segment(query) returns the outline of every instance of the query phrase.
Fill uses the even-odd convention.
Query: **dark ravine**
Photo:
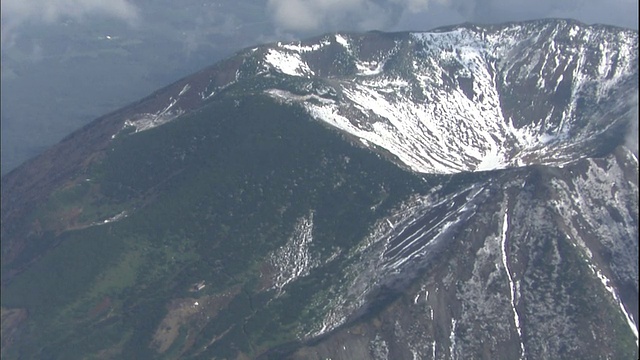
[[[625,141],[629,121],[637,121],[638,32],[560,19],[486,26],[467,24],[421,33],[328,34],[301,42],[267,44],[243,50],[228,59],[181,80],[127,107],[100,118],[2,178],[2,356],[7,358],[310,359],[536,359],[540,358],[629,359],[638,358],[638,159]]]

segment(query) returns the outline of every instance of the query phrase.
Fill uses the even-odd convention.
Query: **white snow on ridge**
[[[335,34],[335,38],[336,42],[343,46],[343,47],[349,51],[351,50],[349,41],[348,40],[346,37],[340,34]]]
[[[124,128],[132,127],[135,128],[134,133],[145,131],[160,126],[173,120],[183,114],[184,114],[184,111],[180,109],[172,110],[178,101],[179,99],[170,98],[169,103],[165,108],[154,114],[145,113],[137,115],[136,117],[129,119],[124,122]],[[182,93],[186,92],[183,87]],[[118,134],[115,134],[111,137],[113,138]]]
[[[302,59],[299,53],[288,51],[280,51],[273,49],[269,49],[264,58],[267,64],[271,65],[278,71],[291,76],[313,76],[314,72],[309,67]]]
[[[428,173],[451,173],[474,170],[489,170],[508,166],[502,144],[506,139],[507,130],[500,126],[503,121],[499,108],[499,101],[493,78],[487,69],[478,39],[467,37],[466,46],[457,50],[463,64],[462,75],[475,77],[474,91],[482,93],[484,98],[481,104],[459,91],[453,93],[440,88],[442,74],[433,72],[442,72],[439,66],[428,67],[415,63],[414,70],[424,92],[429,97],[425,103],[417,103],[412,97],[409,82],[405,79],[384,77],[381,72],[385,61],[373,62],[356,61],[357,75],[365,76],[378,75],[374,80],[363,78],[342,86],[342,93],[349,102],[341,104],[315,103],[303,102],[305,108],[316,118],[360,138],[363,143],[383,148],[397,156],[399,160],[414,171]],[[428,33],[414,34],[415,38],[445,47],[453,40],[459,41],[467,35],[462,28],[450,33]],[[336,41],[350,51],[350,44],[346,37],[336,34]],[[367,119],[366,125],[355,120],[349,107],[355,108],[361,115],[358,119]],[[454,55],[443,53],[447,61]]]
[[[185,94],[190,88],[191,87],[190,84],[186,84],[179,93],[178,96],[181,96]]]
[[[276,99],[287,102],[296,101],[301,101],[314,100],[317,102],[325,104],[332,104],[336,102],[333,100],[324,98],[320,96],[314,94],[302,95],[297,95],[285,90],[274,89],[270,89],[266,91],[267,94]]]
[[[384,62],[380,61],[381,62],[361,62],[356,62],[356,67],[358,71],[357,75],[364,76],[369,76],[381,74],[384,66]]]
[[[507,142],[508,130],[502,125],[504,121],[500,112],[498,96],[488,75],[484,79],[476,75],[477,91],[484,91],[485,99],[480,103],[469,98],[461,91],[451,92],[436,89],[430,84],[422,81],[423,91],[429,98],[423,104],[412,99],[410,86],[405,80],[383,78],[373,81],[360,81],[352,85],[343,85],[342,94],[350,101],[346,104],[321,105],[305,103],[304,105],[313,116],[336,127],[389,151],[412,170],[425,173],[450,173],[475,170],[489,170],[508,166],[502,143]],[[354,125],[353,116],[346,116],[348,104],[355,107],[367,120],[368,126]],[[428,76],[425,72],[418,75]],[[483,79],[488,83],[480,83]]]
[[[280,43],[266,50],[262,58],[263,71],[271,69],[286,75],[307,79],[315,76],[315,72],[304,59],[325,47],[337,43],[349,53],[348,59],[357,69],[345,79],[330,78],[337,97],[325,98],[316,94],[299,95],[280,89],[265,90],[269,95],[280,100],[299,103],[315,118],[359,138],[360,142],[369,148],[386,150],[410,170],[423,173],[454,173],[468,171],[485,171],[535,163],[562,165],[575,160],[571,154],[565,156],[569,131],[576,116],[577,99],[585,90],[596,96],[604,96],[636,67],[633,38],[623,38],[625,46],[618,50],[616,39],[592,33],[589,29],[578,31],[571,29],[571,36],[598,41],[594,58],[597,75],[589,74],[581,51],[566,51],[567,46],[520,25],[513,25],[499,31],[461,27],[451,31],[412,33],[409,42],[421,45],[399,76],[394,62],[387,62],[392,52],[374,60],[360,60],[350,38],[342,34],[327,36],[314,43]],[[535,78],[539,84],[546,85],[549,91],[556,91],[564,77],[562,71],[572,69],[571,101],[564,110],[558,126],[550,126],[558,119],[552,119],[553,107],[541,111],[540,120],[517,128],[518,119],[506,118],[502,111],[500,89],[506,81],[516,82],[520,80],[497,75],[514,73]],[[140,114],[126,121],[125,126],[135,127],[135,132],[144,131],[171,121],[182,114],[178,101],[192,91],[205,100],[216,92],[193,89],[187,83],[169,99],[165,107],[154,113]],[[534,61],[525,58],[529,52],[521,46],[521,42],[536,43]],[[520,67],[513,64],[527,60],[527,65]],[[560,73],[549,79],[551,73]]]
[[[287,43],[289,44],[278,43],[278,47],[291,51],[301,53],[311,52],[316,51],[322,48],[331,44],[328,38],[317,43],[309,45],[301,45],[301,43]]]
[[[144,131],[163,125],[177,118],[186,112],[180,108],[176,108],[177,103],[188,93],[192,86],[187,82],[176,95],[169,97],[168,103],[165,107],[154,113],[140,113],[124,121],[123,129],[128,128],[134,128],[133,134]],[[112,135],[111,140],[117,137],[119,132]],[[202,100],[206,100],[205,94],[200,94]]]
[[[560,56],[566,49],[555,45],[553,38],[549,39],[518,25],[496,33],[480,29],[459,28],[446,32],[411,33],[413,40],[423,44],[413,61],[412,73],[405,78],[386,74],[383,70],[386,59],[366,62],[355,59],[358,77],[338,84],[341,101],[317,103],[296,97],[313,117],[359,138],[365,146],[385,149],[413,171],[425,173],[455,173],[465,171],[484,171],[524,165],[535,162],[561,166],[577,159],[563,150],[570,150],[568,135],[575,117],[579,93],[587,83],[596,89],[596,96],[602,95],[632,68],[629,54],[621,53],[618,68],[611,65],[612,53],[603,45],[599,74],[593,79],[580,68],[585,56],[575,51],[566,57]],[[512,71],[513,64],[524,60],[528,53],[516,44],[525,40],[529,42],[546,42],[539,52],[549,48],[556,52],[553,56],[531,57],[536,61],[517,70],[518,76],[528,76],[536,64],[544,67],[535,71],[537,77],[568,69],[570,60],[578,63],[573,72],[572,100],[563,113],[558,126],[550,128],[553,106],[545,110],[539,122],[516,128],[512,118],[505,119],[502,110],[498,71]],[[336,41],[351,52],[350,40],[343,35],[335,34]],[[584,133],[571,141],[581,141],[590,134]],[[581,31],[574,36],[588,36],[589,31]],[[613,70],[614,77],[600,82]],[[554,24],[551,33],[561,31]],[[556,88],[562,79],[562,73],[556,81]]]

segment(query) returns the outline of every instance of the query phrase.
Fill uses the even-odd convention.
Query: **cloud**
[[[214,38],[234,35],[242,25],[239,19],[232,14],[223,15],[211,12],[195,17],[189,27],[185,27],[181,29],[182,40],[185,52],[188,57],[197,52],[203,48],[210,47],[214,48],[218,45],[211,41]]]
[[[336,26],[340,22],[344,21],[347,17],[364,9],[367,2],[366,0],[320,0],[316,1],[308,0],[268,0],[268,6],[272,13],[272,16],[278,28],[285,30],[308,32],[306,31],[316,31],[327,26]]]
[[[578,2],[580,6],[576,6],[572,8],[568,7],[555,10],[552,16],[559,17],[568,17],[576,19],[586,23],[599,23],[619,26],[634,29],[638,29],[638,0],[613,0],[609,1],[587,0],[583,0]]]
[[[332,30],[361,30],[384,29],[390,28],[398,22],[403,12],[407,11],[412,13],[416,13],[428,10],[430,3],[447,3],[449,0],[268,0],[267,6],[276,27],[281,30],[299,32],[312,32]]]
[[[638,0],[540,0],[533,2],[529,0],[268,0],[267,8],[276,28],[283,31],[304,33],[347,30],[403,30],[407,29],[426,30],[441,25],[462,22],[493,23],[555,17],[571,18],[588,23],[603,23],[638,29]]]
[[[0,4],[1,16],[2,45],[9,45],[14,42],[20,27],[36,24],[52,24],[62,19],[71,18],[80,20],[88,16],[103,16],[122,20],[132,25],[138,18],[138,9],[127,0],[2,0]]]
[[[470,21],[484,23],[491,23],[555,17],[556,18],[571,18],[588,23],[605,23],[628,27],[637,28],[638,16],[638,0],[538,0],[534,2],[527,0],[452,0],[451,6]]]

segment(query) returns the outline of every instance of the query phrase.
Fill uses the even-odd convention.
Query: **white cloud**
[[[431,4],[438,4],[443,5],[450,4],[450,0],[391,0],[391,2],[397,4],[401,6],[407,10],[412,13],[416,13],[428,10]]]
[[[463,15],[470,22],[490,23],[526,20],[544,18],[570,18],[587,23],[604,23],[638,29],[638,0],[539,0],[535,1],[519,0],[451,0],[451,7]]]
[[[415,13],[427,10],[431,2],[445,3],[449,0],[268,0],[268,7],[276,27],[280,30],[310,32],[314,31],[359,30],[385,29],[392,26],[397,22],[404,11]]]
[[[541,0],[533,2],[528,0],[268,0],[267,7],[276,28],[283,31],[304,33],[347,30],[382,30],[411,28],[417,30],[426,30],[432,28],[432,24],[440,25],[464,21],[483,23],[492,23],[554,17],[571,18],[588,23],[604,23],[638,29],[638,0]],[[420,28],[415,24],[423,24]]]
[[[102,16],[114,18],[133,24],[138,19],[138,9],[127,0],[1,0],[0,5],[2,23],[1,27],[2,33],[2,45],[8,45],[14,41],[18,29],[22,26],[34,24],[51,24],[65,18],[82,19],[88,16]]]

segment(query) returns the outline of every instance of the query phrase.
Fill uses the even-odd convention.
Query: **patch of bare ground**
[[[129,338],[128,336],[123,336],[121,341],[117,344],[108,348],[103,349],[99,351],[95,354],[93,358],[98,359],[122,359],[122,351],[125,344]]]
[[[106,310],[111,309],[112,305],[111,299],[107,296],[105,296],[100,302],[89,311],[88,315],[90,318],[94,318],[99,315],[103,314]]]
[[[156,330],[153,337],[150,347],[155,350],[160,354],[166,352],[174,343],[179,336],[181,331],[186,331],[186,339],[180,351],[180,355],[193,346],[197,333],[209,322],[214,320],[220,310],[227,306],[231,300],[241,292],[241,286],[236,286],[220,294],[202,296],[198,298],[182,298],[172,300],[167,306],[168,312]]]
[[[260,278],[257,287],[256,291],[261,292],[266,291],[274,287],[276,280],[277,270],[268,260],[262,263],[259,269],[260,273]]]
[[[82,215],[83,207],[72,207],[58,213],[59,219],[59,228],[54,228],[54,231],[58,234],[70,230],[75,229],[79,229],[85,227],[85,224],[81,224],[79,220],[81,213]]]
[[[24,309],[12,309],[1,307],[0,309],[1,326],[0,339],[1,345],[1,355],[3,356],[8,348],[13,344],[21,326],[27,318],[27,311]]]

